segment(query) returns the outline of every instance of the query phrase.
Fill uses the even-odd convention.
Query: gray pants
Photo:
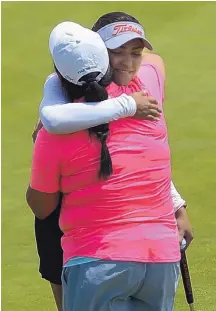
[[[144,263],[100,260],[92,262],[63,268],[62,278],[63,290],[63,311],[173,311],[174,300],[180,273],[179,263]]]

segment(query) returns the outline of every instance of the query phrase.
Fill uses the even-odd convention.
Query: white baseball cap
[[[145,34],[144,28],[139,24],[134,22],[124,21],[120,22],[117,22],[109,24],[103,27],[96,32],[101,36],[101,37],[105,43],[106,47],[109,49],[115,49],[132,40],[137,38],[142,39],[144,43],[144,47],[148,48],[149,50],[153,50],[151,43],[146,39]]]
[[[55,27],[50,34],[49,45],[50,50],[55,66],[63,77],[74,84],[82,85],[81,78],[87,74],[95,72],[99,73],[95,80],[99,82],[106,73],[109,67],[109,58],[107,49],[102,39],[99,34],[81,26],[73,22],[62,22]]]

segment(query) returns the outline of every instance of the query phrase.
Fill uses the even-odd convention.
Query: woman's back
[[[107,140],[107,145],[112,159],[113,173],[107,181],[99,180],[97,175],[100,165],[99,156],[102,144],[93,136],[89,137],[87,130],[70,135],[58,136],[52,136],[53,148],[58,148],[57,157],[59,173],[61,175],[60,188],[64,195],[60,220],[60,226],[64,234],[62,241],[65,262],[70,258],[76,256],[84,256],[122,260],[169,262],[179,260],[178,236],[170,193],[171,174],[170,169],[170,154],[167,139],[167,132],[163,115],[161,120],[157,122],[130,119],[115,121],[110,124],[110,134]],[[112,96],[118,96],[118,92],[127,93],[140,90],[139,82],[135,79],[129,87],[122,87],[112,86],[107,89]],[[145,86],[152,96],[161,97],[159,101],[162,105],[162,97],[152,90],[150,80]],[[48,137],[50,146],[50,135],[44,130],[39,134],[44,136],[44,142]]]

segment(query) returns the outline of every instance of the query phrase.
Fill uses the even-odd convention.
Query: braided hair
[[[83,82],[82,86],[73,84],[63,77],[58,71],[56,67],[54,67],[60,79],[63,88],[70,102],[73,102],[77,99],[84,97],[86,102],[99,102],[108,99],[108,94],[105,87],[109,85],[112,81],[112,71],[110,67],[108,68],[107,72],[102,79],[97,83],[96,79],[99,73],[99,72],[90,73],[82,77],[79,82]],[[100,168],[98,174],[99,178],[105,180],[109,178],[113,171],[112,168],[112,162],[108,148],[106,142],[109,135],[109,124],[103,124],[88,129],[89,135],[92,136],[94,135],[101,143]]]
[[[84,96],[85,102],[99,102],[108,99],[108,94],[105,88],[107,86],[112,82],[113,76],[113,72],[110,66],[104,77],[97,83],[96,78],[99,73],[97,72],[88,74],[81,78],[81,81],[85,83],[82,86],[73,84],[61,76],[56,67],[54,67],[61,81],[62,86],[65,91],[68,98],[71,102]],[[89,134],[90,136],[94,135],[101,143],[101,147],[100,168],[98,174],[99,178],[107,180],[113,171],[112,166],[112,162],[106,142],[109,135],[109,124],[103,124],[88,129]],[[127,21],[134,22],[140,24],[138,20],[130,15],[123,12],[112,12],[104,15],[100,17],[93,27],[92,30],[96,32],[103,27],[109,24],[116,22]]]

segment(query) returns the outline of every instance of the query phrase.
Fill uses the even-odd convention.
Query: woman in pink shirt
[[[64,291],[64,310],[124,310],[172,310],[179,271],[179,261],[180,257],[177,228],[170,193],[170,158],[165,121],[162,115],[161,121],[145,122],[132,119],[115,121],[109,125],[103,125],[89,130],[90,138],[87,131],[70,135],[58,136],[48,134],[43,128],[40,132],[34,149],[31,184],[27,195],[29,204],[38,217],[44,218],[50,214],[56,206],[59,191],[63,192],[63,201],[60,219],[60,225],[64,235],[62,242],[64,257],[63,283]],[[70,34],[70,30],[63,39],[57,38],[53,52],[53,59],[69,97],[76,95],[73,100],[83,96],[90,101],[104,100],[108,93],[98,83],[107,83],[108,67],[105,63],[106,53],[99,53],[102,67],[97,71],[100,61],[95,57],[100,51],[99,47],[88,59],[86,52],[90,53],[89,46],[84,48],[85,53],[78,56],[78,46],[83,47],[79,36],[75,36],[69,46],[66,37]],[[162,108],[163,92],[163,79],[156,67],[152,69],[158,77],[158,87],[153,87],[150,79],[147,89],[150,95],[156,97]],[[124,89],[126,93],[142,90],[143,86],[138,76]],[[113,84],[107,88],[112,96],[117,96],[120,89]],[[91,69],[91,80],[84,80],[82,75],[88,74]],[[78,94],[70,82],[80,85]],[[139,32],[138,28],[131,28],[133,32]],[[82,67],[84,60],[89,63]],[[83,34],[86,40],[91,38]],[[68,62],[69,56],[73,62]],[[86,300],[81,299],[85,294]],[[93,75],[93,68],[97,74]],[[100,95],[98,99],[93,96]],[[81,30],[77,28],[79,35]],[[99,155],[101,150],[101,162]]]
[[[44,90],[44,97],[41,104],[40,114],[45,128],[52,134],[59,134],[72,133],[95,126],[132,115],[132,107],[134,110],[134,118],[154,120],[160,117],[159,110],[156,100],[150,97],[144,97],[141,92],[131,94],[130,96],[123,95],[100,102],[89,103],[68,103],[68,99],[63,91],[59,78],[55,75],[51,75],[45,83]],[[139,75],[139,70],[142,70],[142,78],[144,86],[150,77],[152,83],[158,86],[158,77],[154,68],[156,67],[161,73],[162,78],[165,79],[164,65],[161,57],[153,54],[145,54],[143,58],[141,57],[144,41],[133,39],[134,35],[140,37],[139,33],[131,31],[127,32],[128,36],[125,37],[125,32],[118,33],[118,38],[121,45],[123,36],[124,40],[123,48],[119,48],[119,42],[117,50],[108,49],[111,65],[114,70],[113,81],[120,85],[128,85],[135,75]],[[40,272],[42,277],[50,281],[59,310],[61,310],[61,286],[62,252],[60,241],[62,233],[58,226],[58,220],[61,203],[60,201],[57,208],[47,219],[43,220],[36,219],[35,224],[35,228],[38,251],[40,259]],[[171,182],[171,194],[179,231],[179,241],[185,236],[188,246],[192,239],[192,232],[185,207],[185,202],[178,193]],[[93,27],[94,31],[98,32],[107,25],[115,23],[128,23],[132,22],[139,25],[141,24],[132,16],[122,12],[111,12],[100,17]],[[109,46],[109,42],[105,31],[100,34],[105,43]],[[141,59],[143,65],[140,67]],[[114,35],[113,40],[117,41]],[[134,74],[127,74],[132,71]],[[121,92],[125,92],[124,87]]]

